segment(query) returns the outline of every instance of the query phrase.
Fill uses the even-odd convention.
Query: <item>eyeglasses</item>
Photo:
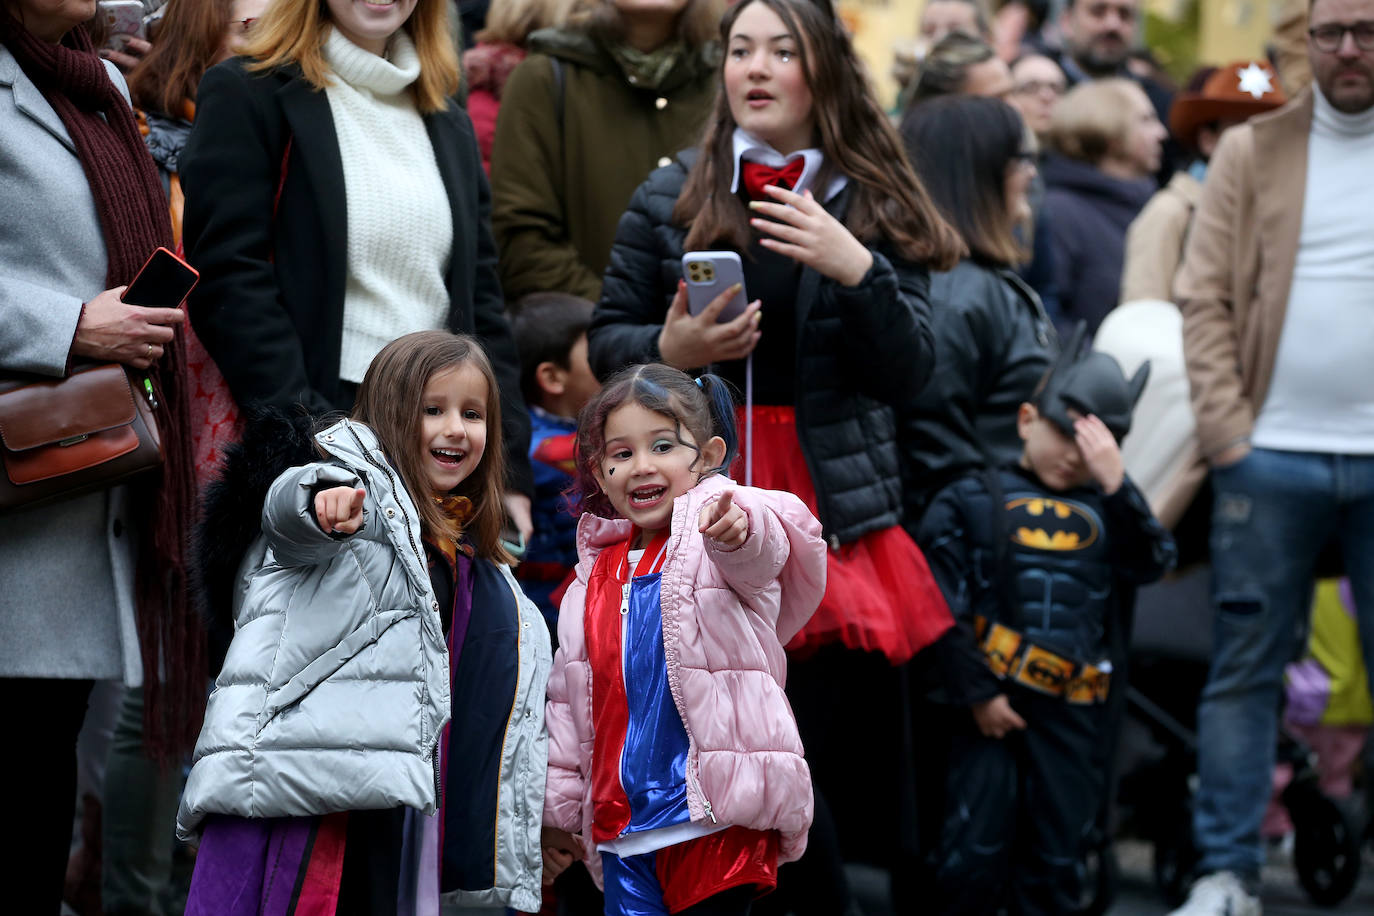
[[[259,19],[256,16],[239,20],[231,20],[227,23],[232,27],[238,27],[234,30],[247,33]]]
[[[1040,94],[1047,91],[1057,96],[1063,95],[1066,91],[1066,85],[1063,81],[1049,80],[1028,80],[1014,85],[1012,92],[1022,95]]]
[[[1351,24],[1329,24],[1309,29],[1308,33],[1317,49],[1323,52],[1332,53],[1339,50],[1347,33],[1351,34],[1359,49],[1367,51],[1374,50],[1374,21],[1362,21]]]

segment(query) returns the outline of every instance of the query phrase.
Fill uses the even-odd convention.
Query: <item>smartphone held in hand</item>
[[[130,37],[145,38],[144,18],[146,10],[141,0],[99,0],[97,6],[103,33],[106,37],[105,46],[114,50],[123,50]]]
[[[682,258],[682,273],[687,285],[689,314],[698,315],[714,300],[732,286],[738,284],[739,288],[718,316],[718,322],[730,321],[743,313],[748,303],[744,283],[741,259],[737,253],[729,251],[695,251],[684,254]]]
[[[139,306],[161,308],[180,308],[198,281],[198,272],[166,247],[159,247],[154,252],[121,296],[122,301]]]

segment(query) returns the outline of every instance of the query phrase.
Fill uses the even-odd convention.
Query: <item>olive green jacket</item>
[[[715,97],[719,48],[714,42],[684,55],[654,88],[634,84],[601,41],[583,30],[547,29],[534,32],[529,41],[531,55],[512,72],[502,96],[492,154],[493,228],[500,253],[500,279],[508,302],[535,291],[561,291],[596,301],[618,223],[634,191],[653,169],[666,163],[674,153],[697,143]],[[561,63],[561,90],[554,75],[553,57]]]

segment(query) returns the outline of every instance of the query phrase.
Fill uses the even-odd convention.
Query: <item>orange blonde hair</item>
[[[305,80],[317,89],[324,89],[330,79],[330,70],[323,56],[323,46],[330,21],[325,0],[274,0],[254,27],[243,53],[254,59],[248,69],[261,71],[292,65],[299,66]],[[445,110],[460,87],[460,69],[446,0],[418,0],[415,9],[402,27],[413,40],[420,63],[420,75],[411,88],[418,109],[425,114]]]

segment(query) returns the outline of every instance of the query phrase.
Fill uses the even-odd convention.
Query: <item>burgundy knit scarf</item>
[[[178,336],[149,375],[159,404],[156,410],[164,456],[162,480],[131,489],[136,528],[140,538],[136,586],[138,631],[144,672],[145,742],[153,755],[162,758],[194,743],[204,705],[204,649],[199,620],[191,613],[185,585],[184,546],[195,502],[187,408],[188,396],[182,340]],[[57,45],[35,37],[4,8],[0,6],[0,39],[66,126],[92,191],[107,250],[106,288],[128,284],[157,246],[172,244],[168,205],[156,167],[140,136],[131,109],[112,81],[84,28],[73,28]]]

